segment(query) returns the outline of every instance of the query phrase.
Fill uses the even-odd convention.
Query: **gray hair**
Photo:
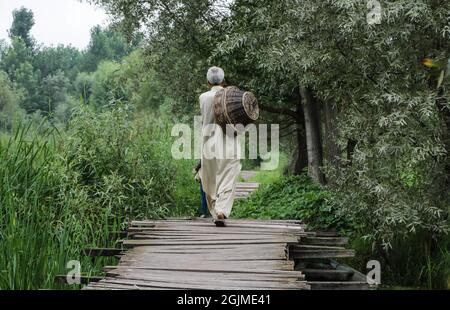
[[[207,78],[208,82],[212,85],[220,85],[223,81],[224,83],[225,75],[224,70],[218,67],[210,67],[207,73]]]

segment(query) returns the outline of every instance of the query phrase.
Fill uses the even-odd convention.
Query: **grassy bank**
[[[0,289],[28,289],[59,288],[52,282],[55,274],[67,274],[66,264],[72,260],[80,260],[83,275],[99,274],[105,262],[94,263],[80,254],[82,249],[90,246],[99,247],[112,247],[117,246],[110,239],[111,232],[120,230],[128,219],[155,218],[189,212],[195,196],[176,192],[180,184],[186,181],[192,167],[188,162],[173,162],[169,153],[171,142],[169,122],[148,114],[137,117],[127,106],[118,106],[102,112],[95,112],[86,107],[80,107],[64,129],[54,127],[45,121],[40,124],[31,123],[16,125],[11,134],[2,136],[0,147],[0,226]],[[178,202],[181,196],[185,198],[182,205]]]

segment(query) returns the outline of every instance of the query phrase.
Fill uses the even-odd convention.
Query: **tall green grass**
[[[0,176],[1,180],[0,197],[1,206],[0,211],[1,226],[0,235],[0,288],[25,289],[36,288],[35,283],[41,283],[45,288],[49,282],[49,276],[58,272],[58,265],[49,261],[57,241],[65,239],[63,234],[54,234],[57,232],[58,218],[63,221],[64,215],[60,213],[59,207],[53,204],[58,200],[58,176],[50,165],[56,158],[53,132],[46,130],[41,131],[39,127],[35,128],[30,124],[20,126],[14,129],[14,135],[0,144]],[[32,134],[33,131],[40,134]]]
[[[447,236],[439,240],[430,241],[428,235],[422,232],[417,232],[408,238],[396,238],[393,242],[393,248],[387,252],[380,247],[373,247],[372,243],[366,241],[361,237],[361,233],[355,232],[351,239],[350,247],[356,250],[356,258],[346,259],[347,262],[359,270],[365,270],[367,261],[375,259],[381,262],[382,280],[382,288],[391,289],[419,288],[422,289],[450,289],[450,240]]]
[[[128,106],[117,105],[100,112],[94,112],[88,106],[80,107],[73,115],[66,129],[58,131],[47,122],[37,125],[32,123],[17,125],[9,135],[3,135],[0,142],[0,289],[26,289],[63,288],[53,282],[55,274],[67,274],[66,264],[73,259],[81,262],[82,273],[89,275],[101,273],[101,267],[107,262],[99,260],[95,263],[80,254],[85,247],[115,247],[117,242],[109,239],[111,232],[118,231],[131,219],[165,217],[176,213],[189,212],[189,207],[180,210],[179,195],[174,193],[178,184],[184,181],[188,166],[182,169],[173,162],[170,153],[170,122],[147,114],[137,117]]]

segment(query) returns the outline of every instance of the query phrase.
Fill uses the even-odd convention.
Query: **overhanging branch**
[[[298,116],[296,112],[287,108],[284,108],[269,106],[263,104],[259,104],[259,106],[261,109],[262,110],[270,113],[279,114],[285,115],[294,118],[296,121],[298,118]]]

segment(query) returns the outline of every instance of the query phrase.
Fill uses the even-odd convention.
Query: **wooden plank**
[[[246,262],[247,261],[263,261],[278,260],[288,262],[293,262],[286,259],[286,253],[268,253],[268,254],[259,252],[246,254],[234,254],[230,252],[223,252],[211,255],[208,255],[208,251],[199,252],[181,251],[175,252],[171,252],[161,252],[137,255],[135,256],[126,256],[121,258],[121,262],[132,261],[140,261],[145,260],[149,261],[164,260],[168,261],[173,259],[175,257],[184,255],[189,256],[189,259],[193,261],[198,260],[199,262],[238,261]]]
[[[240,193],[238,192],[245,193],[251,193],[255,192],[257,188],[247,187],[239,187],[235,189],[235,193]]]
[[[311,287],[311,289],[316,290],[366,290],[370,288],[370,286],[365,282],[330,282],[312,281],[308,281],[308,283]]]
[[[255,171],[241,171],[240,175],[241,177],[244,181],[248,181],[251,178],[255,176],[256,176],[257,172]]]
[[[294,250],[345,250],[345,247],[337,246],[333,246],[315,245],[307,245],[303,244],[299,243],[301,244],[295,245],[291,248]]]
[[[263,269],[249,269],[244,266],[237,265],[234,267],[221,268],[219,264],[209,267],[200,265],[194,266],[189,266],[189,270],[183,270],[181,265],[170,268],[170,266],[158,265],[154,267],[150,266],[119,266],[113,269],[109,269],[108,274],[123,274],[127,273],[132,274],[146,275],[161,276],[159,275],[175,274],[175,276],[190,277],[214,277],[218,275],[225,278],[233,277],[234,278],[243,278],[250,279],[253,277],[265,277],[294,278],[296,279],[305,277],[303,273],[299,271],[276,269],[272,268],[267,270]]]
[[[275,251],[271,252],[265,251],[264,252],[256,250],[254,251],[247,251],[236,252],[236,250],[232,250],[220,251],[211,252],[207,250],[199,249],[183,250],[185,249],[175,250],[172,249],[167,251],[162,250],[158,250],[141,254],[135,255],[130,255],[122,256],[121,258],[123,261],[133,259],[137,259],[141,257],[151,257],[158,258],[162,257],[167,259],[171,257],[176,257],[184,254],[194,259],[199,259],[199,261],[221,260],[225,259],[230,261],[239,259],[242,260],[259,260],[268,259],[287,260],[287,252]]]
[[[126,252],[127,254],[132,253],[161,250],[176,249],[186,249],[190,250],[193,249],[203,249],[208,251],[221,250],[252,251],[258,249],[262,251],[275,251],[284,250],[287,248],[287,244],[251,244],[247,245],[233,244],[208,244],[204,245],[198,244],[192,244],[190,245],[186,245],[154,246],[142,247],[133,249]]]
[[[120,277],[129,279],[133,278],[146,281],[157,280],[164,280],[170,282],[175,281],[176,283],[180,279],[186,279],[190,280],[194,279],[199,282],[222,280],[244,281],[245,282],[257,280],[260,281],[293,282],[304,279],[304,275],[290,275],[273,273],[275,274],[270,274],[250,273],[252,274],[237,272],[233,273],[217,272],[212,273],[203,271],[199,272],[163,271],[156,272],[155,270],[133,269],[117,269],[109,272],[107,277]]]
[[[215,263],[209,262],[205,263],[189,264],[191,269],[197,268],[198,270],[209,271],[215,271],[219,265],[226,265],[230,271],[239,271],[243,269],[253,272],[256,270],[267,270],[286,271],[290,271],[294,268],[293,264],[287,261],[274,261],[270,262],[264,261],[249,261],[245,262],[239,261],[231,262],[227,263],[227,261],[219,261]],[[142,262],[124,262],[121,266],[114,269],[126,268],[149,269],[155,270],[166,269],[174,269],[181,268],[186,265],[179,261],[177,262],[172,261],[164,264],[165,263],[160,261],[148,262]],[[105,270],[112,270],[108,266]]]
[[[316,231],[314,232],[316,237],[339,237],[339,233],[338,232],[328,231]]]
[[[332,246],[336,245],[336,246],[349,244],[348,243],[348,238],[346,237],[305,237],[301,239],[301,243],[304,244],[324,245],[327,246],[327,245]]]
[[[190,278],[182,277],[176,273],[172,273],[161,276],[124,274],[113,278],[107,278],[107,282],[114,282],[110,280],[133,280],[133,282],[140,282],[142,286],[151,286],[155,283],[165,283],[166,285],[178,287],[187,287],[189,288],[195,286],[195,288],[200,287],[204,288],[223,287],[225,288],[229,286],[235,287],[239,287],[242,289],[253,289],[257,288],[274,289],[298,289],[302,286],[302,282],[298,282],[296,278],[288,279],[284,278],[280,279],[273,278],[269,280],[266,278],[256,278],[252,279],[246,278],[234,278],[230,277],[226,278],[219,274],[209,275],[209,277],[188,277]]]
[[[148,252],[140,254],[129,254],[121,258],[122,262],[130,261],[151,260],[149,259],[155,260],[159,259],[168,261],[183,256],[189,257],[190,261],[208,262],[209,261],[223,261],[221,260],[233,261],[280,260],[287,262],[289,262],[286,251],[261,251],[257,250],[253,251],[247,249],[242,251],[236,250],[216,251],[212,252],[208,250],[197,249],[195,250],[187,250],[183,249],[177,250],[172,249],[167,251],[161,250],[159,248],[153,252]]]
[[[274,244],[278,243],[283,244],[292,244],[297,243],[297,241],[280,238],[268,239],[244,240],[224,240],[202,240],[185,241],[155,240],[151,240],[147,239],[141,240],[124,240],[122,245],[131,247],[140,246],[161,245],[159,246],[168,245],[188,245],[203,244],[207,245],[228,244]]]
[[[289,251],[289,255],[290,259],[298,259],[321,258],[330,258],[349,257],[353,257],[356,255],[355,254],[354,250],[346,250],[348,249],[340,250],[298,250],[292,249]]]
[[[261,269],[255,270],[241,269],[225,268],[221,268],[217,267],[209,269],[198,267],[185,266],[172,268],[163,266],[159,267],[141,267],[119,266],[108,266],[103,268],[109,272],[120,269],[135,269],[150,270],[153,272],[163,271],[184,272],[193,272],[216,273],[239,273],[251,275],[254,274],[272,274],[283,275],[300,278],[303,277],[303,273],[301,271],[289,270],[265,270]]]
[[[129,260],[138,260],[142,257],[148,259],[152,258],[165,259],[169,259],[173,257],[183,256],[184,255],[189,256],[192,260],[197,259],[200,261],[210,261],[227,260],[231,261],[236,260],[288,260],[287,252],[283,251],[261,251],[256,248],[253,252],[249,249],[241,250],[243,251],[229,249],[225,250],[215,250],[212,252],[206,249],[168,249],[167,251],[158,248],[156,251],[146,251],[146,253],[138,254],[132,254],[120,257],[122,261]],[[162,247],[168,247],[167,245]]]
[[[235,194],[236,196],[241,195],[247,196],[251,195],[254,191],[253,189],[239,188],[237,188]]]
[[[269,224],[255,223],[236,222],[231,219],[227,219],[227,229],[256,230],[265,230],[288,231],[288,232],[295,231],[303,231],[305,230],[303,225],[293,225],[278,223]],[[178,230],[182,228],[185,229],[220,229],[215,226],[212,219],[208,219],[208,222],[189,222],[175,223],[177,222],[169,223],[161,223],[157,224],[143,223],[138,226],[134,225],[129,228],[131,229],[149,227],[157,229],[174,229]]]
[[[240,281],[228,282],[224,282],[217,284],[212,283],[208,285],[200,284],[194,284],[187,281],[180,283],[174,283],[163,281],[146,281],[131,279],[133,280],[118,278],[109,278],[104,281],[107,283],[128,284],[133,285],[139,288],[140,287],[168,288],[173,289],[199,289],[222,290],[224,289],[229,290],[270,290],[276,288],[265,286],[265,282],[261,283],[256,283],[252,286],[243,286]],[[280,286],[282,285],[277,286],[276,289],[284,290],[288,290],[309,289],[309,287],[306,283],[302,282],[297,282],[294,284]]]
[[[194,219],[189,221],[169,220],[158,220],[136,221],[132,221],[130,226],[154,226],[159,224],[168,225],[197,225],[206,223],[211,222],[211,219]],[[229,219],[229,223],[234,223],[245,224],[249,226],[254,225],[261,225],[268,226],[273,225],[277,226],[279,225],[283,225],[296,228],[302,222],[298,220],[249,220],[233,219]]]
[[[143,232],[144,233],[166,233],[166,235],[177,234],[187,235],[193,233],[204,235],[206,234],[211,235],[223,235],[224,233],[229,234],[241,234],[264,235],[293,235],[303,237],[311,236],[313,234],[310,232],[306,232],[302,230],[289,231],[285,230],[278,230],[256,229],[237,228],[231,227],[222,228],[210,227],[201,228],[197,229],[190,227],[174,227],[172,228],[130,228],[130,233],[134,234]]]
[[[82,289],[85,290],[170,290],[167,288],[153,288],[149,287],[143,288],[136,287],[135,285],[129,284],[123,284],[111,283],[100,281],[99,282],[91,283],[87,286]]]
[[[257,188],[261,185],[259,183],[251,182],[237,182],[236,185],[237,189],[239,187],[246,187]]]
[[[300,225],[273,224],[268,224],[270,225],[256,223],[252,224],[237,222],[235,222],[230,219],[227,222],[226,230],[234,229],[245,230],[249,231],[254,230],[270,230],[290,232],[299,231],[305,231],[304,226]],[[212,229],[217,230],[222,228],[217,228],[214,224],[212,219],[209,219],[208,222],[197,222],[177,223],[163,224],[165,223],[155,224],[144,224],[137,226],[131,226],[130,229],[142,228],[147,227],[151,227],[157,229],[173,229],[177,230],[184,229],[207,229],[205,230]],[[310,235],[316,235],[312,233],[311,233]]]
[[[220,243],[228,243],[228,241],[249,241],[264,240],[278,242],[280,241],[290,243],[298,243],[299,238],[291,235],[286,234],[270,235],[265,235],[261,234],[256,237],[250,234],[235,234],[233,235],[229,234],[218,236],[213,236],[204,234],[190,235],[178,235],[169,237],[166,235],[161,236],[153,234],[140,234],[142,233],[133,235],[133,240],[164,240],[172,242],[197,241],[199,245],[201,242],[212,241],[220,241]],[[312,248],[321,248],[318,246],[309,246]]]
[[[330,269],[332,270],[322,269],[304,269],[301,268],[296,270],[302,271],[305,275],[306,279],[309,281],[348,281],[352,277],[354,273],[350,271],[346,270],[336,270]]]
[[[139,229],[134,229],[130,232],[130,236],[142,235],[155,236],[177,237],[184,237],[203,236],[207,235],[212,236],[218,235],[223,236],[223,231],[217,229],[207,232],[199,232],[195,230],[174,230],[148,229]],[[258,232],[258,236],[268,236],[279,235],[292,236],[294,233],[290,233],[271,231],[262,231]],[[254,236],[256,232],[252,231],[245,231],[229,230],[226,234],[227,236],[236,235],[249,235]]]

